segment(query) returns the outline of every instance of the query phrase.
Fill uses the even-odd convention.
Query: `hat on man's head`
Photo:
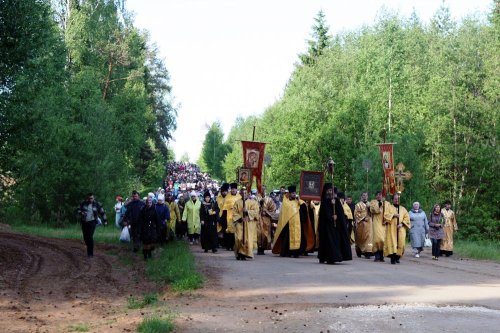
[[[291,193],[296,192],[296,187],[295,185],[291,185],[289,186],[288,187],[288,192]]]
[[[165,200],[165,196],[163,194],[159,194],[157,200],[160,201],[164,201]]]
[[[230,186],[231,189],[238,189],[238,184],[236,183],[231,183]]]
[[[197,194],[196,191],[191,191],[190,193],[190,197],[191,197],[195,196],[196,198]]]
[[[220,191],[223,192],[227,192],[229,189],[229,184],[227,183],[223,183],[221,187],[220,186]]]
[[[338,192],[337,195],[338,198],[341,199],[345,199],[345,195],[344,192]]]

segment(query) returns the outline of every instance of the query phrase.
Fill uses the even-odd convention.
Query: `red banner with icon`
[[[262,174],[264,158],[265,143],[252,141],[242,141],[243,155],[243,168],[250,169],[252,170],[252,179],[247,183],[247,188],[250,189],[252,184],[253,178],[254,176],[256,179],[258,192],[262,194]]]
[[[383,187],[382,191],[384,196],[388,193],[392,195],[396,192],[395,175],[394,169],[393,148],[393,143],[386,143],[384,144],[379,144],[379,147],[382,164],[384,174]]]

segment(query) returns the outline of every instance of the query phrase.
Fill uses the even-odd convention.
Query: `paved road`
[[[298,258],[282,258],[268,254],[245,262],[236,261],[230,252],[222,251],[217,254],[203,253],[196,245],[192,247],[201,269],[210,277],[206,287],[197,293],[177,301],[179,331],[194,332],[233,331],[238,330],[246,332],[306,332],[389,331],[464,332],[469,331],[498,332],[500,325],[500,265],[496,263],[463,259],[455,257],[443,258],[436,262],[430,259],[430,253],[426,253],[419,258],[405,256],[397,266],[389,263],[376,263],[371,260],[355,258],[351,261],[333,265],[319,264],[314,255]]]

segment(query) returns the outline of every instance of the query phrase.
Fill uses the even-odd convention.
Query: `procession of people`
[[[432,246],[432,259],[436,260],[442,255],[449,256],[453,254],[453,234],[459,229],[449,201],[435,205],[428,216],[416,201],[409,211],[400,204],[400,193],[395,193],[389,201],[382,191],[378,191],[370,202],[368,192],[362,192],[359,202],[353,204],[352,197],[336,190],[332,183],[323,184],[320,200],[302,200],[295,184],[268,192],[262,186],[262,194],[255,189],[248,191],[247,184],[229,183],[220,184],[193,164],[173,162],[167,166],[167,176],[163,187],[141,199],[137,191],[133,191],[130,199],[123,201],[122,196],[117,196],[116,215],[116,225],[120,228],[128,228],[134,253],[142,249],[145,261],[151,257],[156,244],[161,245],[173,239],[186,240],[191,245],[200,245],[204,252],[216,253],[221,249],[234,252],[235,259],[242,261],[254,258],[254,253],[258,255],[273,254],[277,256],[298,258],[316,253],[320,264],[333,264],[352,260],[352,246],[357,257],[383,262],[389,259],[391,264],[399,264],[404,254],[408,234],[413,254],[418,259],[425,246]],[[94,208],[95,215],[84,211],[91,201],[81,203],[82,229],[89,248],[88,254],[92,256],[92,244],[88,225],[98,214],[104,214],[101,207]]]

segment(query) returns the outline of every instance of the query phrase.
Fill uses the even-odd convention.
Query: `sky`
[[[173,150],[178,161],[186,152],[191,162],[197,162],[209,125],[216,121],[220,122],[226,137],[238,116],[260,115],[281,97],[300,54],[307,50],[307,41],[311,36],[314,19],[319,11],[323,10],[332,36],[344,31],[356,30],[364,25],[371,26],[377,22],[382,10],[398,13],[400,17],[409,17],[412,12],[416,13],[423,23],[427,23],[442,4],[449,8],[453,19],[459,20],[468,15],[489,13],[494,0],[266,0],[125,0],[127,10],[134,13],[136,26],[149,32],[150,39],[157,45],[170,75],[174,105],[178,107],[177,128],[173,135],[174,140],[168,144]]]

